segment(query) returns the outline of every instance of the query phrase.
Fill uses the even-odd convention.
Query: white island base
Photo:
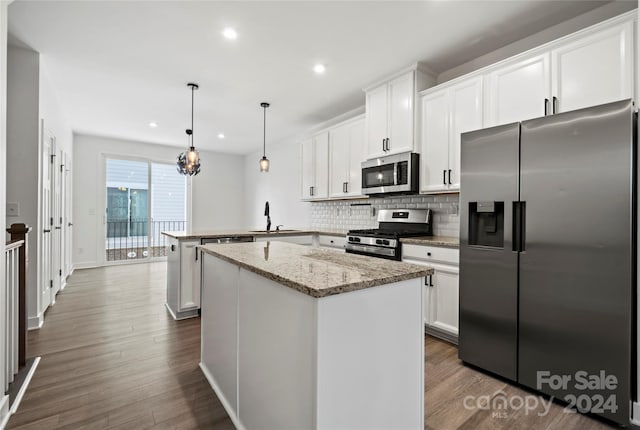
[[[216,257],[203,252],[202,331],[202,353],[200,367],[238,429],[280,430],[327,429],[424,429],[424,342],[422,277],[318,298],[303,293]]]

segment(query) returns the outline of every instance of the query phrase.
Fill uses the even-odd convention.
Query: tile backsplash
[[[459,236],[459,194],[443,194],[436,195],[398,196],[392,197],[349,200],[327,201],[312,202],[310,214],[312,228],[333,231],[345,231],[351,229],[378,228],[377,213],[379,209],[401,209],[405,208],[432,209],[433,234],[437,236]]]

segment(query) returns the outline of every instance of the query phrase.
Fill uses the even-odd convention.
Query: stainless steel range
[[[394,210],[380,210],[378,214],[379,227],[377,229],[349,230],[347,234],[346,252],[398,260],[402,259],[400,237],[432,236],[431,210],[427,209],[398,209]]]

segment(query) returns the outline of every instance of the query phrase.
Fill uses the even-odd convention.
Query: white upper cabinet
[[[381,156],[410,151],[414,151],[415,127],[416,110],[414,106],[418,90],[428,87],[434,83],[435,79],[419,69],[412,69],[384,83],[366,90],[366,159],[376,158]]]
[[[633,97],[633,72],[634,68],[633,41],[633,22],[627,23],[586,35],[577,40],[566,43],[551,52],[552,76],[552,96],[556,98],[555,113],[563,112],[606,103]]]
[[[505,124],[601,104],[633,97],[634,89],[633,23],[630,15],[625,15],[594,26],[540,48],[488,68],[485,74],[485,127]]]
[[[337,126],[329,131],[329,197],[349,197],[361,195],[361,163],[365,158],[364,118]]]
[[[550,56],[547,52],[533,57],[510,62],[486,75],[486,88],[485,127],[510,123],[545,116],[545,109],[549,109],[551,84],[550,79]]]
[[[478,76],[443,86],[439,86],[437,90],[433,89],[425,91],[421,96],[421,126],[422,130],[420,148],[421,156],[420,189],[422,193],[458,191],[460,187],[460,134],[466,132],[482,128],[483,124],[482,87],[482,76]]]
[[[328,149],[329,145],[328,132],[322,132],[302,142],[301,147],[301,180],[302,188],[301,193],[302,199],[308,200],[326,198],[328,195]]]

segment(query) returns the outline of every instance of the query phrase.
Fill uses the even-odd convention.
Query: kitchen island
[[[274,241],[270,242],[201,246],[202,264],[202,353],[200,367],[238,429],[422,429],[424,421],[424,332],[422,299],[424,278],[433,272],[427,267]]]

